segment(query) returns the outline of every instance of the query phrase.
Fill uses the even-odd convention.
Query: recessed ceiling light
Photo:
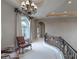
[[[55,14],[55,12],[52,12],[52,14]]]
[[[64,13],[67,13],[67,11],[64,11]]]
[[[69,1],[68,0],[68,4],[71,4],[73,2]]]

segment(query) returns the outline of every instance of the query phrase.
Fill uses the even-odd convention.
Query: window
[[[26,16],[22,16],[21,18],[22,22],[21,21],[22,27],[22,34],[26,40],[27,39],[30,38],[30,21],[29,20]]]

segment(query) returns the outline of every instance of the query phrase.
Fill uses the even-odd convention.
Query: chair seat
[[[18,46],[22,47],[20,48],[24,48],[30,46],[32,45],[30,44],[22,44]]]

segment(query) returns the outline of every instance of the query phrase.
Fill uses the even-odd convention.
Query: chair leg
[[[32,45],[30,45],[31,51],[32,49]]]
[[[20,47],[19,49],[19,55],[20,53]]]
[[[19,54],[21,54],[22,48],[19,48]]]
[[[22,47],[22,53],[24,53],[23,49],[24,50]]]

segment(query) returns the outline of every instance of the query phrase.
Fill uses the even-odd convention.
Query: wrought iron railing
[[[63,52],[64,56],[65,59],[77,59],[77,51],[71,47],[71,45],[65,41],[62,37],[55,37],[51,36],[53,37],[47,38],[46,42],[51,45],[52,45],[58,48]]]

